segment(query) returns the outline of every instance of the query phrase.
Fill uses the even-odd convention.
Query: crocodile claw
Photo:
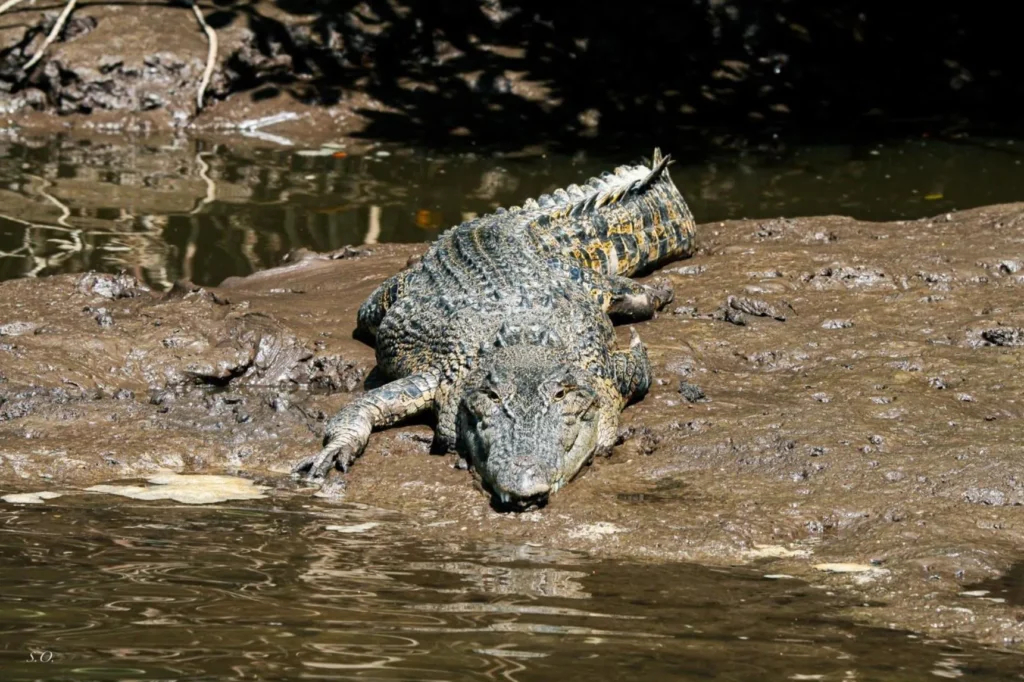
[[[343,473],[347,473],[348,469],[355,456],[344,456],[342,452],[343,448],[338,443],[330,443],[319,452],[300,461],[292,470],[292,476],[312,482],[323,482],[332,467],[338,467]]]
[[[642,347],[642,342],[638,333],[635,328],[631,326],[629,329],[630,333],[630,341],[629,346],[630,350],[636,349]]]
[[[663,309],[666,305],[674,300],[674,289],[672,283],[669,279],[660,277],[650,279],[647,284],[648,290],[656,299],[655,307],[659,310]]]

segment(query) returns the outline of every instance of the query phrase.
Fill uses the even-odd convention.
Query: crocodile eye
[[[488,388],[483,390],[483,394],[491,401],[497,404],[501,402],[501,396],[493,389]]]
[[[560,384],[552,395],[552,399],[555,401],[561,401],[579,388],[577,386],[569,383]]]

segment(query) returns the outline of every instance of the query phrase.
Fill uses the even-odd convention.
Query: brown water
[[[348,244],[426,241],[469,215],[511,204],[650,154],[650,149],[636,149],[636,159],[543,155],[443,157],[407,148],[378,148],[352,154],[341,148],[258,147],[244,137],[227,144],[196,140],[127,141],[119,137],[23,139],[0,137],[0,279],[96,269],[111,272],[126,268],[161,289],[182,276],[205,285],[276,265],[289,250],[302,247],[325,251]],[[1024,199],[1024,145],[1010,140],[941,141],[921,139],[865,147],[831,146],[796,148],[782,156],[689,160],[680,151],[672,173],[701,223],[729,218],[843,214],[870,220],[913,218],[987,204]]]
[[[226,680],[230,679],[435,680],[785,680],[909,680],[959,677],[982,680],[1021,679],[1020,657],[919,639],[900,631],[856,627],[833,615],[841,601],[792,579],[769,579],[752,570],[730,572],[687,565],[646,566],[593,561],[583,556],[536,546],[470,546],[462,544],[454,527],[450,542],[428,546],[418,543],[400,518],[386,512],[284,500],[191,507],[169,503],[136,503],[84,496],[62,498],[47,506],[0,509],[1,662],[4,680]]]

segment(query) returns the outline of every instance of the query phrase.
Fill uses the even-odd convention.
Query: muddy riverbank
[[[657,384],[645,400],[624,412],[620,445],[537,512],[499,515],[452,456],[429,455],[430,427],[420,423],[380,432],[347,476],[334,476],[327,500],[363,503],[398,511],[419,536],[488,539],[588,551],[604,557],[758,565],[767,574],[807,577],[826,590],[852,589],[865,600],[852,614],[868,622],[1019,648],[1024,636],[1022,605],[975,586],[1003,574],[1024,557],[1020,434],[1024,322],[1024,203],[890,223],[866,223],[836,216],[701,224],[698,255],[659,271],[676,285],[676,301],[655,320],[636,326],[655,363]],[[4,492],[77,489],[162,471],[239,473],[275,487],[277,494],[313,495],[289,482],[288,467],[317,447],[324,420],[359,391],[374,362],[372,349],[350,338],[356,307],[377,283],[425,248],[421,245],[369,245],[321,254],[296,251],[279,267],[205,289],[182,282],[169,292],[153,292],[129,275],[65,275],[0,283],[0,486]]]
[[[0,129],[5,125],[38,133],[66,131],[165,133],[187,129],[193,132],[239,134],[267,141],[318,143],[345,139],[347,149],[361,145],[353,135],[376,123],[388,128],[397,121],[414,129],[424,123],[402,98],[437,92],[403,67],[377,65],[382,58],[374,37],[397,18],[374,15],[374,8],[364,7],[350,15],[308,7],[282,9],[275,1],[203,9],[216,36],[216,51],[201,107],[198,100],[209,55],[209,40],[188,5],[85,5],[77,8],[54,43],[48,46],[33,68],[24,68],[43,46],[45,36],[54,26],[59,14],[48,6],[21,5],[0,16]],[[551,110],[542,102],[548,93],[540,82],[512,69],[500,74],[500,94],[511,100],[527,102],[536,115]],[[471,112],[455,107],[445,115],[428,115],[438,132],[464,142],[473,134],[458,117]],[[450,85],[478,96],[482,107],[491,89],[482,82],[479,68],[449,74]],[[460,53],[443,41],[437,64]]]

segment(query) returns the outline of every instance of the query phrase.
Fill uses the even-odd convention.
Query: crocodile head
[[[527,345],[515,346],[493,356],[466,382],[459,406],[457,424],[458,448],[502,507],[523,508],[546,503],[548,497],[572,479],[598,449],[600,395],[595,384],[595,377],[584,369],[566,362],[550,350]]]

